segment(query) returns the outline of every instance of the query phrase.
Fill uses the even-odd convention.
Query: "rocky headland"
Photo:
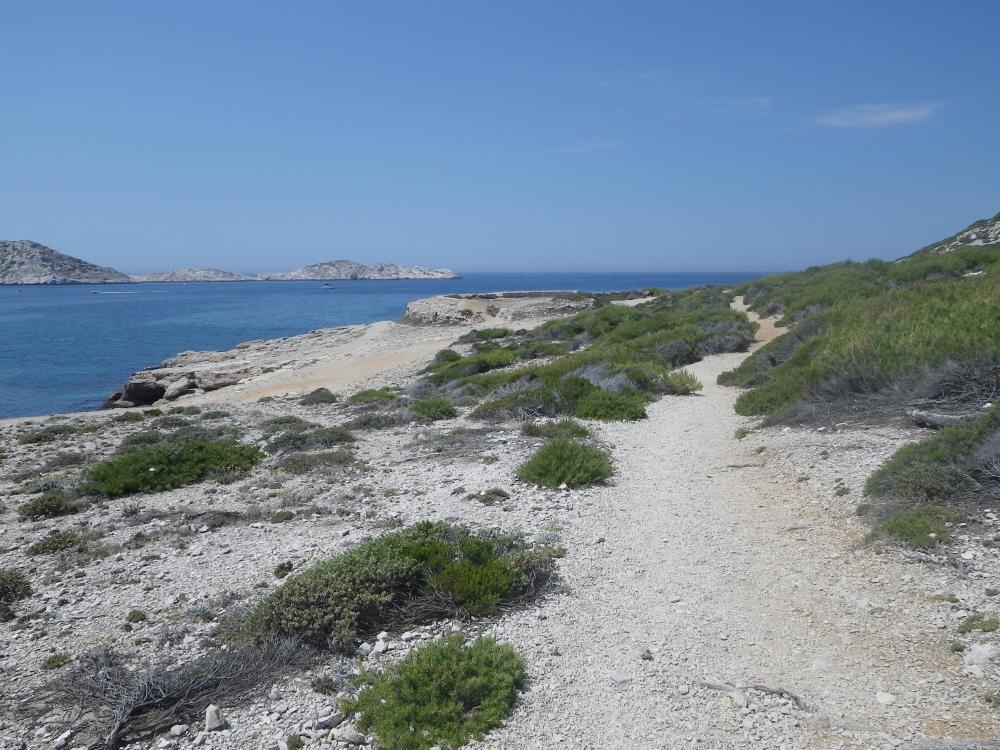
[[[18,240],[14,241],[0,241],[0,284],[46,285],[54,284],[130,283],[130,277],[114,269],[95,265],[74,257],[63,254],[37,242]]]

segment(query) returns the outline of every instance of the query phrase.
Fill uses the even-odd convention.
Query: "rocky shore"
[[[321,386],[345,387],[431,356],[473,326],[507,325],[530,328],[545,320],[591,308],[594,304],[593,298],[571,293],[514,293],[438,296],[410,302],[402,320],[322,329],[298,336],[245,342],[222,352],[183,352],[152,367],[135,373],[107,399],[106,407],[150,406],[162,402],[199,403],[204,400],[215,402],[255,400],[264,396],[302,392]]]

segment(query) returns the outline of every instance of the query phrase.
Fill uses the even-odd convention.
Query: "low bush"
[[[578,418],[610,421],[615,420],[629,421],[647,418],[645,406],[647,400],[644,395],[636,392],[626,392],[617,394],[595,388],[580,399],[577,403],[573,413]]]
[[[278,469],[294,475],[300,475],[319,470],[345,467],[353,462],[354,458],[353,454],[348,450],[340,449],[340,450],[316,452],[312,453],[295,453],[284,456],[276,465]]]
[[[191,416],[199,415],[202,411],[200,407],[194,406],[181,406],[170,408],[168,414],[175,414]],[[150,410],[150,414],[156,410]]]
[[[200,414],[200,419],[204,421],[208,421],[228,418],[232,415],[228,412],[223,410],[210,410]]]
[[[37,520],[74,514],[83,509],[84,503],[70,497],[63,491],[59,489],[51,489],[24,503],[18,509],[18,513],[21,519],[28,520]]]
[[[354,443],[356,439],[349,429],[339,426],[333,427],[320,427],[304,430],[287,430],[271,440],[267,447],[269,452],[282,452],[287,453],[301,451],[310,451],[330,448],[340,445]]]
[[[380,673],[363,673],[358,680],[365,687],[356,698],[343,703],[343,711],[358,714],[357,725],[363,730],[374,734],[380,747],[386,750],[427,750],[433,746],[458,748],[500,726],[510,711],[525,680],[525,663],[513,649],[490,638],[480,638],[469,645],[463,645],[461,635],[456,635],[416,650],[399,663]]]
[[[263,456],[255,447],[223,442],[216,443],[193,440],[192,441],[131,450],[112,457],[88,472],[87,476],[94,491],[110,497],[115,497],[142,492],[156,492],[174,489],[213,477],[225,479],[247,473]]]
[[[126,622],[130,624],[137,624],[148,620],[148,615],[143,610],[137,609],[132,609],[126,617]]]
[[[49,656],[42,661],[41,668],[48,671],[55,670],[60,668],[68,664],[72,661],[71,657],[67,654],[63,653],[57,653]]]
[[[182,416],[171,414],[157,418],[150,425],[153,430],[164,430],[175,429],[190,426],[191,421]]]
[[[304,396],[299,401],[299,405],[315,405],[336,403],[338,400],[338,396],[325,387],[321,387],[316,389]]]
[[[294,519],[296,514],[292,511],[288,510],[283,510],[275,513],[271,516],[270,521],[273,524],[285,523]]]
[[[271,436],[279,432],[286,431],[302,431],[319,427],[318,423],[312,422],[293,415],[283,415],[281,416],[268,418],[261,423],[261,430],[266,437]]]
[[[54,531],[26,548],[26,553],[30,556],[53,554],[73,550],[86,553],[93,536],[72,528],[71,530]]]
[[[21,434],[17,439],[20,444],[30,445],[50,443],[66,437],[97,431],[101,426],[96,423],[85,423],[83,424],[66,424],[50,425],[34,431]]]
[[[135,423],[144,421],[145,417],[144,413],[140,411],[130,411],[125,411],[113,417],[111,421],[117,423]]]
[[[902,447],[865,482],[865,494],[897,498],[912,504],[940,503],[967,494],[983,483],[997,482],[995,462],[1000,460],[993,442],[1000,428],[1000,411],[995,408],[977,424],[948,427],[940,430],[927,440]],[[985,444],[988,455],[977,461],[976,447]]]
[[[478,538],[462,527],[425,522],[362,544],[353,550],[322,561],[289,580],[263,600],[248,617],[244,631],[253,638],[268,634],[293,636],[317,646],[350,650],[361,638],[385,629],[451,616],[484,615],[494,611],[502,603],[520,601],[538,593],[554,572],[553,554],[544,548],[533,548],[516,538],[493,535]]]
[[[677,370],[668,373],[665,377],[667,391],[674,395],[689,395],[703,389],[703,384],[692,374],[685,370]]]
[[[578,422],[572,419],[564,419],[556,421],[534,422],[525,422],[521,429],[522,434],[529,437],[553,438],[557,437],[568,438],[588,438],[591,434],[590,430]]]
[[[474,341],[489,341],[505,337],[511,334],[509,328],[499,327],[492,327],[494,328],[477,329],[471,332]]]
[[[395,400],[399,397],[395,392],[389,389],[365,389],[354,394],[348,399],[348,403],[354,405],[380,403],[390,402]]]
[[[6,604],[21,600],[28,597],[33,592],[29,581],[26,575],[19,568],[0,568],[0,604]]]
[[[344,424],[345,427],[352,430],[375,429],[388,429],[406,424],[411,421],[405,414],[397,412],[385,412],[373,411],[360,414],[350,420]]]
[[[588,445],[563,438],[555,438],[537,450],[535,454],[518,469],[518,479],[555,490],[564,484],[571,488],[584,487],[602,482],[613,474],[613,468],[610,456],[606,451]]]
[[[896,511],[875,528],[874,535],[885,535],[895,538],[907,546],[915,548],[928,547],[947,542],[950,538],[949,524],[961,521],[961,516],[952,509],[935,505],[926,505]]]
[[[136,669],[124,655],[107,648],[79,656],[73,669],[51,685],[42,698],[42,711],[71,710],[87,718],[73,739],[78,746],[115,748],[125,745],[146,746],[177,723],[192,723],[204,719],[206,707],[211,704],[236,705],[253,700],[268,686],[303,668],[311,654],[299,644],[289,639],[266,639],[260,642],[205,650],[198,658],[169,665],[155,662]]]
[[[453,418],[457,416],[457,411],[449,400],[438,398],[420,400],[409,407],[409,411],[418,419],[425,422],[444,420]]]

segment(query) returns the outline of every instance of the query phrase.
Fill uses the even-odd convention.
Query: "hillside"
[[[902,447],[867,478],[864,512],[872,514],[876,534],[887,533],[914,547],[929,547],[947,539],[951,524],[982,521],[1000,505],[1000,323],[997,307],[1000,291],[1000,216],[978,222],[949,238],[894,262],[841,263],[759,279],[735,289],[757,313],[783,316],[778,323],[789,330],[719,378],[719,383],[749,388],[735,400],[739,415],[763,417],[763,425],[777,423],[828,428],[850,423],[926,428],[924,441]]]
[[[131,276],[132,281],[140,283],[147,282],[207,282],[236,281],[253,281],[257,279],[253,276],[211,268],[202,269],[180,269],[143,275]]]
[[[348,260],[337,260],[313,264],[291,272],[258,274],[258,278],[266,280],[390,280],[413,279],[456,279],[462,277],[447,269],[430,269],[420,266],[402,266],[391,263],[377,263],[370,266]]]
[[[127,283],[132,280],[126,275],[114,269],[95,265],[74,257],[60,253],[42,244],[24,240],[16,241],[0,241],[0,284],[17,284],[24,285],[47,284],[108,283]]]

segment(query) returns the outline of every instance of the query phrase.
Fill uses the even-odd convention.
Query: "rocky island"
[[[318,263],[290,272],[250,275],[210,268],[187,268],[131,276],[112,268],[99,266],[59,252],[43,244],[26,240],[0,240],[0,285],[78,284],[172,282],[201,282],[279,280],[393,280],[458,279],[462,277],[447,269],[432,269],[421,266],[403,266],[392,263],[376,263],[370,266],[352,260],[340,260]]]
[[[60,253],[42,244],[26,240],[0,241],[0,284],[21,284],[26,285],[49,284],[120,283],[130,283],[130,277],[114,269],[95,265],[74,257]]]
[[[414,279],[458,279],[462,277],[448,269],[431,269],[420,266],[402,266],[392,263],[378,263],[368,266],[351,260],[336,260],[310,265],[292,272],[258,274],[258,278],[265,280],[391,280]]]
[[[143,275],[131,275],[131,280],[136,283],[159,282],[221,282],[254,281],[256,277],[248,275],[211,268],[201,269],[181,269],[159,272]]]

